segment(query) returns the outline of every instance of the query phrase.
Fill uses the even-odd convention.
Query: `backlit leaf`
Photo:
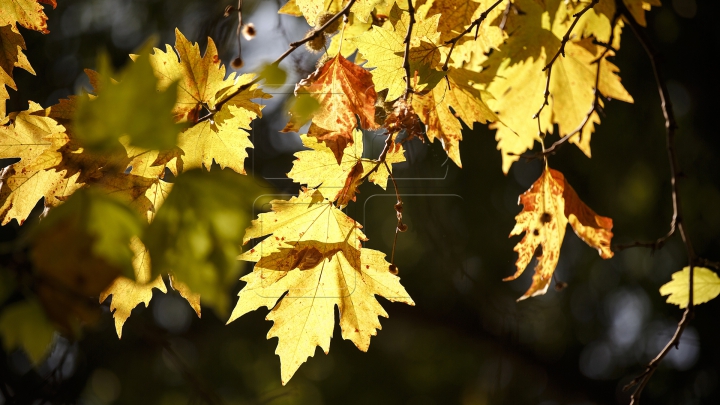
[[[503,280],[514,280],[522,274],[533,258],[537,258],[537,263],[530,288],[519,300],[544,294],[547,290],[558,262],[567,224],[570,223],[579,237],[589,245],[597,249],[602,258],[607,259],[613,256],[610,246],[612,222],[610,218],[598,216],[582,202],[560,172],[552,169],[545,169],[540,177],[529,190],[520,196],[519,203],[523,205],[523,209],[516,217],[517,223],[509,236],[525,234],[523,238],[513,249],[519,254],[516,264],[517,270],[514,275]]]
[[[720,295],[720,278],[716,273],[709,269],[702,267],[695,266],[693,270],[693,304],[697,305],[705,303]],[[660,294],[664,296],[668,296],[667,302],[671,304],[677,305],[681,308],[686,308],[689,302],[689,288],[690,272],[689,265],[680,271],[673,273],[671,281],[663,285],[660,289]]]

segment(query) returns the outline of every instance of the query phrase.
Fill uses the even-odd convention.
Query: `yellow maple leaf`
[[[695,266],[693,269],[693,305],[698,305],[709,301],[720,295],[720,277],[713,271],[704,267]],[[672,280],[662,286],[659,291],[661,295],[668,296],[667,302],[671,304],[677,305],[681,308],[686,308],[689,302],[689,290],[690,270],[688,265],[682,270],[672,274]]]
[[[44,12],[43,7],[40,3],[56,6],[55,0],[5,0],[0,8],[0,120],[4,120],[6,113],[6,100],[10,98],[5,85],[17,91],[12,73],[13,67],[19,67],[35,75],[34,71],[26,57],[22,52],[25,48],[25,43],[17,27],[19,25],[25,28],[41,32],[45,34],[49,33],[47,26],[47,17]]]
[[[413,108],[427,127],[426,131],[428,138],[431,142],[438,138],[448,155],[458,166],[462,168],[459,149],[459,143],[462,138],[462,126],[460,120],[472,129],[474,122],[483,123],[497,120],[496,114],[483,102],[483,97],[490,98],[489,94],[483,94],[478,90],[457,79],[451,73],[446,82],[442,82],[434,87],[430,92],[424,95],[418,93],[412,97]]]
[[[110,311],[113,313],[117,335],[121,339],[123,326],[131,314],[132,310],[137,306],[143,303],[148,306],[153,294],[152,289],[156,288],[164,293],[168,292],[162,277],[158,276],[154,281],[150,279],[151,272],[150,267],[150,258],[146,248],[142,243],[139,238],[135,237],[131,241],[130,246],[134,254],[133,261],[133,267],[135,275],[135,280],[120,276],[113,281],[111,285],[100,294],[99,302],[102,303],[111,295]]]
[[[234,105],[226,104],[220,111],[214,115],[214,119],[201,122],[182,132],[178,137],[178,145],[184,153],[180,159],[185,170],[204,167],[209,171],[214,160],[222,168],[229,167],[238,173],[245,174],[244,161],[248,154],[246,149],[254,147],[249,139],[250,122],[259,115],[254,112]],[[176,170],[171,166],[171,170],[176,174]]]
[[[523,238],[514,248],[518,255],[515,274],[504,279],[506,281],[515,279],[521,275],[534,257],[538,259],[530,288],[519,300],[544,294],[547,290],[559,259],[561,246],[564,238],[567,224],[571,225],[579,237],[590,246],[597,249],[601,257],[607,259],[614,255],[610,248],[612,219],[598,215],[583,203],[559,171],[546,168],[538,180],[519,199],[519,204],[523,204],[523,209],[516,217],[517,223],[509,236],[525,234]]]
[[[18,90],[14,81],[12,72],[15,67],[21,68],[34,75],[35,72],[23,52],[26,48],[24,40],[14,25],[8,25],[0,27],[0,100],[0,119],[5,117],[6,111],[5,100],[10,97],[5,86]]]
[[[66,170],[58,170],[50,169],[57,165],[60,156],[54,152],[66,143],[65,128],[50,118],[33,114],[42,110],[39,105],[31,102],[27,111],[9,114],[10,125],[0,127],[0,158],[21,158],[19,162],[5,168],[0,176],[0,217],[4,225],[15,219],[22,224],[40,199],[45,198],[45,207],[54,206],[81,186],[78,182],[78,174],[69,175]]]
[[[154,53],[150,55],[151,63],[158,78],[158,90],[164,90],[174,82],[178,82],[178,93],[176,105],[173,110],[173,114],[178,122],[188,121],[192,123],[197,122],[201,108],[206,107],[213,110],[216,102],[216,92],[233,85],[233,75],[225,80],[225,68],[221,63],[213,40],[209,38],[205,54],[201,57],[198,43],[191,44],[180,31],[176,29],[176,52],[167,44],[165,52],[156,48]]]
[[[425,7],[429,6],[428,15],[440,15],[437,29],[440,34],[438,44],[444,44],[455,38],[494,4],[497,0],[484,0],[456,1],[434,0],[426,3]],[[503,14],[504,7],[496,6],[486,17],[476,30],[463,36],[456,44],[452,55],[453,63],[449,66],[460,67],[466,61],[470,60],[474,55],[482,55],[487,53],[492,49],[497,49],[505,38],[503,32],[497,25],[493,25],[493,21]],[[442,47],[442,51],[447,51],[449,47]]]
[[[239,258],[250,261],[257,261],[262,257],[276,252],[292,243],[307,241],[317,241],[327,245],[332,244],[345,244],[350,249],[359,250],[366,237],[360,230],[361,226],[354,220],[346,215],[329,201],[325,199],[318,190],[307,190],[300,193],[299,197],[293,197],[289,200],[271,200],[272,212],[260,214],[246,231],[243,240],[243,244],[247,244],[251,239],[271,235],[250,250],[243,253]]]
[[[390,265],[385,259],[385,254],[371,249],[361,249],[357,257],[347,257],[344,251],[338,250],[326,256],[317,256],[316,265],[311,267],[306,259],[306,266],[285,271],[256,265],[253,272],[241,278],[248,284],[240,291],[238,302],[228,323],[249,312],[264,306],[272,310],[266,318],[275,322],[268,334],[268,338],[279,337],[276,351],[281,361],[281,378],[283,385],[287,383],[303,362],[313,355],[318,345],[328,354],[334,325],[336,305],[340,314],[340,325],[343,338],[350,340],[362,351],[368,351],[371,336],[375,336],[381,327],[378,317],[388,315],[373,295],[380,295],[389,300],[415,305],[400,283],[398,278],[389,271]]]
[[[157,48],[150,58],[158,79],[158,86],[161,90],[178,80],[178,99],[173,112],[177,121],[189,121],[196,124],[187,129],[178,136],[178,147],[184,152],[177,156],[177,165],[168,167],[177,175],[181,170],[204,167],[209,170],[214,159],[222,168],[229,167],[239,173],[245,174],[244,161],[247,156],[246,148],[252,148],[248,132],[252,120],[261,116],[262,106],[249,100],[256,98],[269,98],[270,96],[260,90],[257,85],[251,83],[255,76],[248,74],[236,78],[234,72],[225,79],[225,67],[221,63],[214,42],[209,38],[206,53],[201,58],[198,44],[190,43],[180,31],[176,30],[176,53],[168,44],[165,53]],[[198,122],[200,112],[203,108],[213,113],[211,117]],[[217,104],[222,104],[217,112]]]
[[[354,201],[356,192],[362,178],[379,164],[371,159],[363,159],[364,144],[362,131],[354,130],[354,143],[345,148],[339,165],[332,150],[314,138],[306,135],[300,135],[303,144],[311,150],[297,152],[293,167],[287,175],[296,182],[318,190],[331,201],[336,201],[339,207],[345,206],[350,200]],[[368,176],[368,180],[377,184],[386,189],[389,173],[383,163],[377,169]],[[405,161],[402,146],[393,142],[393,148],[387,153],[385,161],[389,165]]]
[[[377,96],[373,84],[372,74],[339,54],[329,60],[307,78],[302,80],[296,87],[295,94],[308,94],[317,100],[320,106],[312,118],[312,123],[307,134],[323,141],[334,153],[338,163],[342,160],[342,156],[346,146],[353,143],[353,132],[359,124],[364,129],[374,129],[378,127],[375,121],[375,103]],[[305,123],[300,120],[298,114],[294,114],[282,132],[297,131]]]
[[[201,315],[200,294],[194,293],[186,284],[179,281],[175,278],[173,274],[169,274],[169,279],[171,287],[179,293],[182,297],[186,299],[197,315],[200,319]]]
[[[368,61],[367,66],[376,68],[371,72],[377,91],[388,89],[386,101],[392,101],[402,96],[406,88],[405,77],[406,73],[403,67],[403,59],[405,48],[404,39],[406,35],[410,17],[407,12],[402,12],[395,3],[390,13],[390,18],[381,26],[373,26],[371,30],[352,39],[362,54]],[[412,49],[420,46],[423,41],[432,44],[437,43],[440,35],[437,31],[440,14],[426,17],[419,12],[416,16],[417,21],[414,25],[410,45]]]
[[[525,13],[508,18],[508,29],[514,33],[504,45],[487,60],[488,68],[483,74],[490,82],[485,89],[496,97],[488,103],[502,122],[493,124],[491,128],[497,129],[496,138],[503,156],[503,170],[506,174],[512,163],[524,152],[540,139],[538,135],[538,123],[534,116],[543,103],[548,72],[543,69],[561,45],[561,38],[566,32],[572,21],[568,10],[573,10],[573,6],[562,4],[552,20],[550,13],[536,3],[529,0],[519,0],[515,4]],[[592,43],[592,37],[568,42],[565,49],[565,58],[561,56],[554,62],[550,84],[549,106],[544,108],[540,116],[540,130],[551,134],[555,123],[559,128],[559,136],[564,136],[576,130],[585,119],[593,103],[595,82],[598,65],[590,63],[601,55],[602,49]],[[599,92],[607,97],[632,103],[632,99],[620,82],[616,66],[604,59],[600,63],[600,73]],[[570,141],[581,146],[584,152],[589,155],[589,135],[600,118],[596,114],[591,117],[590,124]]]

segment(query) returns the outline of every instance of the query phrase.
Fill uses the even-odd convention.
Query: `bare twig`
[[[570,40],[572,32],[580,19],[586,12],[594,7],[600,0],[592,0],[587,6],[577,13],[573,15],[574,20],[566,32],[561,41],[561,44],[558,50],[549,62],[543,69],[543,71],[547,71],[547,79],[544,94],[544,98],[543,103],[533,118],[539,120],[540,115],[545,106],[549,104],[550,88],[552,69],[555,62],[561,54],[565,58],[565,47],[568,41]]]
[[[496,8],[503,0],[498,0],[493,4],[486,10],[475,20],[462,32],[457,36],[447,41],[444,45],[451,45],[451,47],[446,58],[446,60],[442,68],[443,71],[448,71],[448,66],[450,59],[455,47],[457,42],[463,37],[474,29],[476,30],[475,39],[477,39],[479,27],[482,22],[486,19],[490,12]],[[504,13],[504,22],[506,19],[507,13],[509,13],[510,2],[507,8]]]
[[[503,11],[501,23],[499,25],[499,29],[504,30],[508,20],[510,11],[514,6],[512,2],[513,1],[508,1],[508,3],[504,11]]]
[[[322,26],[313,30],[311,34],[300,40],[289,44],[289,48],[272,63],[272,65],[278,65],[293,52],[304,44],[319,36],[324,35],[324,31],[337,20],[342,17],[349,14],[351,8],[357,0],[349,0],[348,4],[340,11],[331,18]],[[222,107],[227,101],[256,84],[262,79],[260,77],[256,77],[255,79],[241,86],[233,92],[226,95],[223,99],[216,103],[215,108],[208,114],[199,119],[198,122],[200,122],[211,119]]]
[[[593,93],[593,102],[590,109],[581,123],[572,131],[564,136],[549,147],[544,149],[540,152],[536,153],[518,155],[524,158],[530,160],[538,158],[542,158],[556,153],[557,150],[574,136],[581,133],[590,121],[594,112],[603,111],[600,102],[603,96],[599,89],[599,85],[601,73],[601,65],[602,61],[610,50],[614,49],[610,46],[605,46],[601,55],[590,63],[597,64],[596,74]],[[620,15],[617,11],[611,22],[611,33],[608,41],[611,45],[614,40],[615,28]],[[538,126],[539,124],[539,114],[534,118],[538,118]],[[546,87],[546,94],[550,94],[549,93]]]
[[[377,171],[382,163],[384,163],[386,158],[387,154],[392,146],[393,146],[394,142],[393,134],[390,132],[386,138],[384,147],[376,161],[376,165],[361,178],[360,181],[361,182],[368,178],[371,174]]]
[[[717,270],[720,270],[720,262],[711,261],[706,259],[701,258],[697,258],[696,261],[698,265],[706,266],[707,267],[711,267]]]
[[[688,236],[686,227],[683,219],[679,188],[679,178],[680,170],[675,148],[675,138],[677,126],[669,96],[669,92],[661,70],[659,53],[655,50],[643,29],[635,20],[622,1],[615,0],[616,7],[629,25],[646,52],[650,60],[660,96],[662,110],[665,118],[666,136],[666,146],[670,165],[673,208],[673,215],[669,232],[663,237],[654,242],[651,246],[660,246],[678,230],[684,243],[688,260],[689,274],[689,302],[672,338],[658,355],[646,366],[645,371],[625,386],[625,390],[636,387],[631,396],[631,405],[637,405],[644,389],[661,361],[673,346],[677,348],[683,332],[688,324],[694,318],[694,265],[695,257],[692,244]]]
[[[408,5],[409,21],[405,38],[404,39],[405,51],[404,49],[403,66],[405,73],[406,88],[404,96],[407,100],[408,95],[412,93],[411,79],[411,75],[409,59],[413,27],[416,22],[415,16],[415,12],[412,0],[408,0]]]

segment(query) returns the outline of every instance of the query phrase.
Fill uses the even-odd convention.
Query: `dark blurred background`
[[[280,384],[279,359],[274,354],[276,340],[264,339],[270,326],[262,309],[228,325],[207,308],[199,320],[178,293],[156,293],[149,308],[138,307],[125,325],[122,340],[118,340],[107,305],[103,319],[75,343],[59,337],[48,360],[34,370],[23,352],[0,353],[0,375],[16,389],[53,398],[53,403],[108,404],[200,404],[210,400],[225,404],[543,404],[627,404],[629,396],[621,390],[670,339],[682,311],[665,303],[657,289],[685,264],[684,250],[677,236],[661,250],[629,249],[605,261],[568,230],[555,278],[569,286],[523,302],[514,301],[529,287],[531,268],[517,282],[500,281],[514,271],[516,238],[507,239],[518,211],[517,198],[540,174],[541,162],[517,162],[505,177],[492,131],[481,125],[465,132],[461,150],[464,169],[457,169],[437,144],[408,143],[407,162],[395,167],[410,229],[399,237],[396,259],[404,285],[417,304],[413,307],[381,300],[389,315],[367,354],[359,351],[336,330],[328,356],[319,349],[284,388]],[[615,243],[651,240],[667,233],[672,213],[663,116],[650,62],[628,28],[615,62],[635,103],[607,102],[605,118],[592,138],[593,159],[587,159],[575,146],[564,146],[549,164],[562,171],[587,205],[614,220]],[[209,35],[215,39],[226,64],[236,56],[235,18],[222,18],[223,9],[235,1],[161,0],[60,0],[56,10],[48,9],[50,35],[21,30],[36,77],[16,68],[14,74],[20,92],[12,92],[7,111],[25,110],[29,99],[48,106],[89,86],[82,69],[95,67],[96,53],[107,49],[118,67],[151,35],[158,35],[161,44],[174,44],[174,27],[204,47]],[[716,1],[664,0],[664,6],[648,13],[648,33],[664,56],[665,73],[679,123],[677,146],[683,172],[682,195],[689,232],[698,254],[712,260],[720,260],[720,142],[715,121],[720,87],[712,55],[720,51]],[[644,392],[643,404],[720,404],[720,299],[698,306],[695,319],[683,336],[679,349],[670,352]],[[301,143],[295,134],[278,133],[286,121],[284,94],[276,94],[252,130],[255,149],[246,165],[253,175],[266,178],[275,188],[268,193],[296,193],[299,186],[284,178]],[[245,0],[245,18],[257,27],[257,38],[244,44],[245,73],[273,59],[309,28],[303,19],[275,14],[282,1]],[[395,224],[393,193],[367,183],[347,212],[365,226],[370,248],[390,252]],[[317,57],[299,49],[284,63],[291,83],[313,71]],[[0,229],[3,241],[15,239],[22,231],[15,222]],[[383,139],[368,133],[367,142],[373,142],[376,156]],[[235,295],[243,283],[239,282],[227,293]]]

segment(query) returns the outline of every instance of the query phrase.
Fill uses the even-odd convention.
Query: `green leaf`
[[[703,267],[694,267],[693,273],[693,302],[695,306],[709,301],[720,295],[720,278],[715,272]],[[659,291],[664,296],[668,295],[667,301],[668,303],[677,305],[681,308],[686,308],[689,302],[689,289],[690,271],[688,266],[682,270],[677,272],[672,275],[672,280],[661,287]]]
[[[265,80],[265,86],[275,88],[280,87],[286,83],[287,75],[286,71],[274,63],[270,63],[263,66],[260,71],[259,76]]]
[[[185,172],[178,177],[171,191],[149,227],[144,239],[151,256],[153,277],[168,272],[177,280],[187,285],[192,292],[200,294],[203,304],[210,305],[223,317],[227,314],[229,306],[227,290],[238,280],[240,270],[237,258],[244,231],[250,220],[254,197],[260,193],[257,181],[229,170],[202,171],[198,169]]]
[[[97,295],[120,273],[134,280],[134,273],[132,265],[133,253],[130,247],[131,238],[142,233],[143,222],[137,213],[127,205],[117,199],[99,191],[85,188],[76,192],[64,203],[50,211],[47,217],[40,222],[30,235],[33,244],[32,253],[33,260],[39,271],[90,295]]]
[[[169,149],[175,146],[178,135],[185,126],[175,123],[171,112],[175,104],[177,93],[177,82],[174,82],[161,92],[156,90],[158,81],[150,64],[149,53],[152,47],[152,41],[148,41],[140,51],[140,55],[134,57],[134,63],[129,63],[118,76],[119,83],[111,79],[113,74],[107,54],[101,54],[98,61],[98,69],[101,77],[97,97],[80,96],[74,119],[74,127],[76,135],[84,146],[93,151],[108,152],[118,147],[118,139],[127,136],[131,145],[144,148],[160,150]]]
[[[55,329],[47,318],[39,302],[34,299],[11,304],[0,315],[0,333],[5,351],[9,352],[16,348],[22,348],[28,355],[33,364],[38,364],[46,355],[54,337]]]

